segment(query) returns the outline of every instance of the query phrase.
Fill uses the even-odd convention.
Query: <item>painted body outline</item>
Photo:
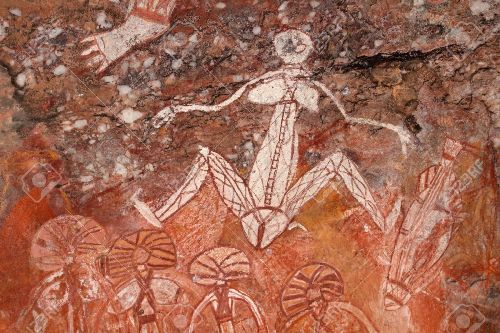
[[[189,327],[188,333],[193,333],[196,327],[196,322],[206,308],[210,307],[218,325],[218,333],[234,333],[236,324],[235,320],[236,314],[236,301],[240,301],[247,306],[251,313],[252,318],[255,325],[252,329],[257,329],[256,333],[267,333],[269,332],[264,314],[257,303],[248,295],[242,291],[229,286],[230,282],[240,281],[248,278],[251,273],[251,264],[248,258],[244,252],[238,249],[229,247],[216,247],[207,250],[197,256],[190,265],[190,273],[193,277],[193,282],[201,285],[208,286],[212,288],[199,303],[194,310]]]
[[[286,30],[275,37],[274,43],[278,54],[286,64],[283,68],[265,74],[246,83],[229,98],[217,105],[192,105],[169,107],[160,111],[153,120],[153,125],[158,128],[165,123],[169,123],[177,113],[194,111],[213,112],[219,111],[239,99],[249,89],[249,101],[259,104],[275,106],[275,111],[265,138],[255,159],[248,181],[243,180],[232,166],[220,155],[203,146],[185,181],[175,193],[158,203],[159,208],[153,210],[137,198],[137,193],[131,198],[135,206],[148,222],[157,227],[194,197],[204,182],[208,174],[210,174],[223,201],[240,220],[246,237],[254,247],[264,248],[270,245],[272,241],[286,230],[302,226],[292,221],[301,207],[336,177],[341,178],[351,193],[370,215],[379,228],[385,232],[390,232],[399,214],[401,199],[396,202],[391,213],[384,217],[377,205],[367,184],[352,161],[339,150],[325,159],[299,179],[294,181],[298,159],[298,135],[294,127],[299,107],[314,111],[318,111],[319,90],[331,99],[348,122],[386,128],[397,133],[401,142],[403,153],[406,153],[406,146],[410,141],[410,136],[403,128],[369,119],[350,117],[344,109],[337,96],[322,83],[310,79],[311,74],[304,65],[312,50],[313,44],[309,36],[298,30]]]
[[[440,162],[424,170],[419,176],[417,186],[417,195],[410,207],[398,232],[392,255],[388,274],[383,286],[384,292],[384,308],[389,311],[394,311],[406,305],[412,296],[426,287],[435,277],[440,268],[440,262],[447,248],[460,219],[459,215],[462,205],[458,180],[453,170],[453,166],[460,152],[467,147],[454,139],[446,138]]]

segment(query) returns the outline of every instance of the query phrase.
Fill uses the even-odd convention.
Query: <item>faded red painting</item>
[[[305,333],[497,332],[499,313],[497,215],[499,126],[498,80],[498,2],[488,0],[452,1],[229,1],[168,0],[4,1],[0,5],[0,236],[0,332],[270,333],[275,332]]]

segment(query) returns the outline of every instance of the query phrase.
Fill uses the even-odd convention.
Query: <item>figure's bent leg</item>
[[[230,164],[220,155],[207,149],[206,152],[209,167],[208,171],[212,176],[215,184],[220,195],[225,203],[240,220],[244,232],[249,242],[254,246],[258,248],[265,248],[277,237],[286,230],[290,220],[280,208],[268,207],[259,207],[256,203],[253,193],[248,186]]]
[[[243,229],[247,237],[252,244],[256,243],[259,227],[263,223],[245,223],[245,219],[246,213],[255,209],[255,204],[251,193],[248,187],[243,180],[234,169],[223,157],[207,148],[200,148],[200,154],[185,181],[177,191],[166,200],[160,200],[159,204],[153,205],[160,208],[152,210],[144,203],[134,198],[134,205],[150,223],[161,228],[161,222],[177,211],[197,194],[204,181],[209,173],[213,178],[214,183],[223,201],[242,222]],[[255,238],[255,242],[251,241]]]
[[[248,212],[255,210],[256,206],[252,193],[244,181],[229,163],[220,155],[207,149],[207,155],[209,171],[212,176],[217,189],[221,197],[224,202],[240,220],[242,225],[243,230],[247,238],[255,247],[259,232],[259,227],[264,227],[264,222],[262,219],[254,220],[247,220]]]
[[[162,198],[152,205],[157,208],[153,209],[149,208],[148,205],[136,199],[133,199],[135,208],[146,218],[149,223],[161,228],[161,223],[174,213],[184,206],[198,192],[205,180],[208,172],[208,158],[201,153],[196,160],[191,170],[187,176],[185,181],[176,192],[167,198]]]
[[[359,172],[355,164],[351,161],[341,152],[336,152],[324,160],[318,165],[308,172],[300,179],[295,184],[287,193],[284,199],[282,206],[287,215],[291,217],[295,216],[304,204],[311,199],[332,180],[336,177],[341,177],[346,186],[354,197],[367,211],[381,230],[385,230],[385,220],[377,206],[368,185]]]

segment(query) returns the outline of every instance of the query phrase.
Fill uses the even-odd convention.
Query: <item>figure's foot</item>
[[[162,228],[162,224],[161,223],[156,216],[151,210],[146,203],[142,202],[138,197],[139,195],[142,191],[142,189],[139,189],[134,193],[130,199],[134,206],[139,212],[146,220],[149,223],[154,226],[158,228]]]
[[[402,198],[398,197],[391,210],[385,218],[380,209],[374,209],[372,212],[368,211],[369,216],[371,217],[373,221],[379,228],[382,231],[386,234],[391,232],[400,215],[401,211]],[[363,215],[366,209],[361,206],[357,206],[344,212],[344,218],[349,218],[351,215],[356,214]]]
[[[290,230],[296,229],[300,229],[307,232],[308,231],[306,227],[303,225],[297,222],[292,222],[289,224],[287,229]]]

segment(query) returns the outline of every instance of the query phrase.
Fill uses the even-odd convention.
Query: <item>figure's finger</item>
[[[89,55],[94,52],[98,52],[99,50],[98,46],[96,45],[94,45],[90,47],[85,50],[80,54],[83,56],[85,56]]]
[[[160,0],[152,0],[152,6],[150,7],[152,11],[155,11],[158,5],[159,1]]]
[[[80,42],[81,44],[91,42],[96,43],[96,41],[95,36],[90,36],[88,37],[87,37],[81,40]]]
[[[91,58],[87,61],[87,66],[90,67],[94,67],[95,65],[99,65],[103,62],[104,58],[103,59],[102,55],[96,55],[95,57]]]
[[[98,69],[97,72],[97,74],[99,74],[105,71],[108,67],[108,64],[105,60]]]
[[[137,7],[139,8],[146,9],[148,0],[139,0],[137,3]]]
[[[130,199],[130,200],[134,202],[138,200],[139,195],[142,193],[142,189],[140,187],[139,189],[135,191]]]

